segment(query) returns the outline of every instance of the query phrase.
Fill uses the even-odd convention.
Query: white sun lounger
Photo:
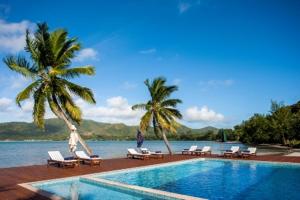
[[[84,151],[75,151],[75,154],[76,156],[79,160],[85,162],[83,163],[87,163],[91,165],[91,166],[96,165],[100,165],[102,158],[98,157],[91,157],[87,155]]]
[[[224,153],[224,157],[233,157],[233,155],[237,155],[239,153],[240,147],[238,146],[232,146],[230,150],[226,150]]]
[[[242,158],[247,158],[248,157],[249,158],[251,156],[256,156],[256,154],[257,148],[255,147],[247,147],[249,148],[245,151],[241,151],[243,152],[241,154]]]
[[[73,167],[79,164],[79,161],[74,159],[70,160],[68,160],[64,159],[64,158],[59,151],[48,151],[48,152],[50,159],[47,160],[47,166],[48,166],[52,164],[58,164],[58,166],[65,167]]]
[[[192,145],[189,149],[186,149],[182,150],[182,154],[184,155],[185,154],[189,155],[190,153],[191,155],[197,150],[197,146],[196,145]]]
[[[149,153],[144,153],[146,154],[140,153],[138,153],[135,149],[131,148],[128,149],[127,158],[135,158],[144,160],[145,159],[149,159],[149,158],[151,154]]]
[[[140,148],[140,149],[144,155],[144,153],[148,154],[147,153],[151,155],[151,157],[158,158],[163,158],[164,156],[165,155],[161,152],[153,152],[149,150],[146,148]]]
[[[197,155],[204,155],[208,154],[211,155],[211,147],[209,146],[205,146],[200,150],[196,150],[195,153]]]

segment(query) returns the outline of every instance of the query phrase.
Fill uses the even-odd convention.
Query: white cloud
[[[77,61],[81,62],[89,59],[93,60],[97,60],[98,52],[92,48],[86,48],[82,49],[78,54],[77,57],[74,58],[75,61]]]
[[[213,80],[204,81],[200,81],[199,84],[201,88],[202,91],[206,91],[210,89],[216,89],[222,87],[229,87],[233,85],[234,84],[234,80],[230,79],[222,80],[217,80],[211,79]]]
[[[5,97],[1,97],[3,98],[0,98],[0,111],[6,111],[11,105],[12,107],[13,101],[10,99]]]
[[[139,53],[144,54],[152,54],[156,52],[156,49],[154,48],[149,48],[151,49],[147,49],[139,51]]]
[[[98,106],[90,105],[86,103],[82,100],[80,99],[76,100],[77,105],[81,107],[83,113],[83,117],[86,118],[109,123],[124,123],[128,125],[137,125],[141,116],[142,116],[143,112],[141,111],[134,111],[130,108],[133,106],[129,104],[127,99],[123,97],[119,96],[115,97],[109,98],[106,101],[106,105]]]
[[[181,79],[177,78],[175,79],[171,82],[175,85],[179,85],[182,81]]]
[[[137,84],[126,81],[121,85],[121,87],[122,89],[129,90],[135,89],[137,86]]]
[[[85,103],[82,99],[78,99],[74,102],[82,109],[84,119],[92,119],[98,121],[110,123],[123,123],[129,125],[137,125],[144,111],[134,111],[130,108],[133,106],[129,104],[127,99],[118,95],[117,97],[108,98],[104,105],[97,106]],[[1,121],[32,121],[33,100],[31,99],[23,102],[20,109],[15,103],[13,99],[2,97],[0,100],[0,117]],[[46,110],[45,119],[56,117],[47,106]]]
[[[214,111],[215,110],[210,109],[206,106],[201,107],[200,109],[196,106],[195,106],[187,109],[185,113],[185,119],[190,122],[221,122],[225,120],[224,115],[221,114]]]
[[[182,14],[186,12],[192,8],[192,7],[197,6],[201,4],[201,0],[183,0],[179,1],[177,8],[178,7],[179,14]]]
[[[25,101],[21,108],[24,112],[32,112],[34,104],[33,101],[32,101],[28,100],[30,101]]]
[[[18,89],[22,88],[22,89],[26,87],[30,82],[30,80],[20,75],[16,76],[11,76],[9,82],[10,80],[11,85],[10,83],[10,88],[13,89]]]
[[[187,11],[192,5],[190,3],[184,2],[180,2],[178,5],[179,13],[181,14]]]
[[[120,96],[116,96],[118,97],[113,97],[106,100],[107,104],[109,107],[122,108],[125,106],[125,108],[128,104],[128,103],[127,99]]]
[[[30,21],[24,20],[20,22],[16,23],[9,23],[5,21],[0,19],[0,51],[7,53],[16,53],[24,49],[25,43],[25,37],[26,29],[31,29],[34,25]]]

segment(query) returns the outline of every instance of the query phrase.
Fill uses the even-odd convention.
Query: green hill
[[[33,123],[20,122],[16,122],[0,123],[0,140],[63,140],[67,139],[69,135],[69,131],[63,121],[58,119],[47,119],[45,125],[45,130],[38,129]],[[136,134],[137,126],[128,126],[122,123],[116,124],[104,123],[98,122],[91,120],[83,120],[82,124],[79,127],[79,132],[85,139],[100,140],[130,140],[135,139]],[[213,127],[207,127],[200,129],[191,129],[185,126],[181,126],[178,130],[176,134],[169,134],[168,137],[174,140],[200,140],[213,139],[217,133],[218,129]],[[146,139],[157,139],[154,134],[151,128],[145,135]]]

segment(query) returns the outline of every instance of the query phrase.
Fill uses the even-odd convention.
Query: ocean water
[[[207,160],[205,161],[184,162],[185,164],[169,165],[161,167],[138,170],[134,170],[106,175],[98,176],[101,178],[155,189],[214,200],[221,199],[235,200],[278,199],[278,200],[285,199],[295,200],[300,199],[300,165],[262,163],[250,161],[241,161]]]
[[[64,157],[72,156],[68,149],[68,141],[21,141],[19,142],[0,142],[0,168],[19,166],[35,165],[42,164],[46,164],[46,160],[49,158],[47,152],[51,150],[60,150]],[[125,157],[127,152],[127,148],[132,148],[136,147],[136,141],[87,141],[88,145],[92,148],[95,154],[97,154],[103,158],[112,158]],[[210,141],[171,141],[171,146],[174,152],[179,151],[185,148],[188,148],[192,145],[196,145],[200,148],[206,145],[211,146],[213,153],[220,153],[220,150],[227,149],[234,145],[239,145],[243,149],[247,148],[244,144],[221,143]],[[164,141],[145,141],[143,146],[153,151],[160,150],[167,153],[167,150],[163,142]],[[79,149],[81,149],[79,144]]]

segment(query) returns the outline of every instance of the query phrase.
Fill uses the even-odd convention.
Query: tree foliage
[[[157,77],[151,83],[148,79],[144,82],[148,90],[150,95],[150,99],[145,103],[137,104],[132,107],[133,110],[140,109],[146,111],[142,117],[140,121],[140,129],[143,131],[147,131],[152,123],[152,127],[153,125],[154,132],[157,137],[162,136],[170,154],[172,153],[165,132],[169,132],[176,133],[177,128],[181,125],[176,120],[182,118],[180,111],[176,109],[177,105],[182,102],[180,99],[174,99],[170,98],[172,93],[178,90],[178,87],[174,85],[168,86],[166,84],[166,79],[162,77]]]
[[[284,106],[283,103],[279,103],[272,101],[271,104],[271,109],[269,113],[265,115],[260,114],[256,114],[249,119],[243,122],[239,125],[235,126],[235,134],[240,136],[240,141],[246,143],[250,143],[259,144],[266,143],[288,145],[292,146],[297,144],[300,139],[300,102],[290,106]]]
[[[91,66],[71,67],[71,61],[80,49],[80,44],[78,43],[76,38],[69,38],[67,30],[60,29],[50,32],[47,23],[39,23],[35,32],[32,37],[28,29],[26,33],[26,43],[25,50],[29,55],[28,57],[20,56],[8,56],[3,59],[4,63],[13,71],[17,72],[23,76],[32,80],[32,83],[20,92],[16,98],[16,103],[20,106],[23,101],[32,97],[34,101],[33,114],[33,119],[37,126],[43,128],[44,126],[44,117],[46,112],[47,104],[56,116],[57,115],[60,119],[63,116],[69,120],[79,123],[81,122],[81,111],[74,101],[73,96],[79,97],[89,103],[95,103],[94,95],[90,89],[76,84],[70,81],[73,77],[78,77],[82,75],[95,75],[95,68]]]

